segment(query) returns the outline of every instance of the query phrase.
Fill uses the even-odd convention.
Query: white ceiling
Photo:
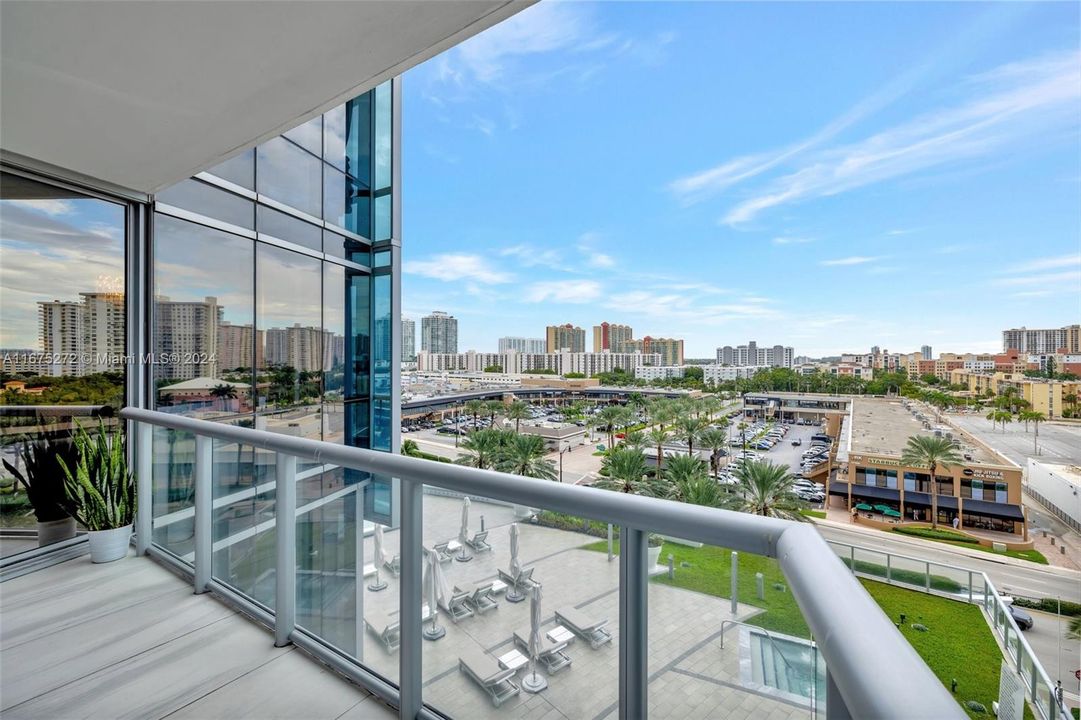
[[[359,0],[190,2],[182,0],[115,2],[111,0],[54,1],[4,0],[0,4],[0,149],[141,193],[153,193],[302,122],[390,78],[527,7],[533,0]]]

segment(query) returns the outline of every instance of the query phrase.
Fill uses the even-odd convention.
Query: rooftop
[[[909,437],[916,435],[933,436],[937,428],[944,437],[951,437],[960,445],[963,455],[971,457],[970,464],[1011,465],[1008,461],[973,441],[956,429],[943,425],[934,425],[934,416],[925,416],[930,428],[926,428],[916,412],[924,412],[914,405],[910,411],[900,400],[861,397],[854,400],[852,414],[851,452],[897,456],[901,455]]]

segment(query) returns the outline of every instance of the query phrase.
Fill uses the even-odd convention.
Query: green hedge
[[[432,461],[447,463],[454,462],[448,458],[421,451],[417,451],[411,456]]]
[[[942,529],[923,528],[915,527],[896,527],[891,530],[897,533],[934,540],[943,540],[955,542],[966,543],[976,545],[980,544],[978,539],[972,537],[964,534]]]
[[[578,532],[607,539],[608,524],[598,521],[546,510],[542,510],[536,517],[537,524],[548,527],[569,531]],[[619,539],[619,527],[613,527],[614,539]]]
[[[925,574],[921,572],[897,568],[891,568],[889,572],[890,581],[921,587],[925,585]],[[931,574],[930,583],[931,588],[944,592],[957,593],[963,589],[962,584],[949,577]],[[887,577],[887,566],[860,560],[855,561],[855,571],[862,574],[885,578]],[[851,558],[841,557],[842,562],[851,569],[852,565]]]
[[[1018,597],[1014,597],[1014,604],[1021,607],[1038,610],[1053,614],[1057,614],[1059,610],[1059,601],[1053,598],[1045,598],[1038,600],[1031,600]],[[1081,616],[1081,603],[1066,601],[1061,601],[1061,614],[1067,616]]]

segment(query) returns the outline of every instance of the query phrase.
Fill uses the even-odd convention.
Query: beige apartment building
[[[1003,394],[1007,388],[1014,388],[1019,398],[1028,402],[1031,410],[1043,413],[1048,419],[1061,418],[1065,409],[1074,409],[1081,406],[1076,400],[1071,404],[1070,399],[1081,396],[1081,381],[1063,381],[1028,377],[1020,373],[982,373],[961,369],[950,372],[950,383],[964,385],[971,392],[984,395],[989,391],[997,395]]]

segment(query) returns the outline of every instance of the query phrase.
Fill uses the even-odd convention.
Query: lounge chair
[[[496,659],[476,647],[468,647],[459,658],[459,669],[467,674],[481,689],[487,693],[496,707],[500,707],[502,703],[520,692],[520,687],[510,680],[515,676],[516,670],[502,668]]]
[[[472,539],[467,538],[465,542],[475,553],[480,553],[490,551],[493,549],[486,541],[488,530],[476,532]]]
[[[384,561],[383,567],[386,569],[396,578],[400,576],[401,569],[400,560],[400,555],[395,555],[390,559]]]
[[[450,616],[452,621],[456,623],[460,620],[474,615],[474,611],[469,607],[468,602],[471,593],[463,591],[456,591],[452,595],[446,602],[440,602],[440,606],[444,608]]]
[[[393,616],[388,613],[381,616],[370,618],[365,616],[365,624],[370,633],[376,636],[385,647],[388,652],[392,653],[399,649],[400,643],[400,624],[396,616]]]
[[[541,644],[538,653],[538,661],[542,663],[549,674],[553,674],[570,665],[573,660],[563,651],[567,646],[567,642],[553,642],[542,633],[540,637]],[[529,653],[529,631],[524,633],[514,632],[514,642],[527,656]]]
[[[498,602],[491,596],[492,590],[492,582],[477,586],[469,585],[460,588],[456,586],[455,591],[464,592],[468,594],[466,601],[467,605],[474,610],[474,613],[483,614],[490,610],[498,607]]]
[[[594,651],[604,644],[612,641],[612,635],[605,627],[609,622],[607,618],[593,618],[572,607],[558,609],[555,613],[556,621],[578,636],[589,642]]]
[[[498,576],[501,581],[521,592],[529,591],[533,587],[540,584],[532,578],[534,568],[522,568],[516,576],[513,576],[501,569],[498,569]]]
[[[448,563],[453,561],[454,557],[454,553],[449,550],[449,542],[434,544],[434,549],[439,555],[439,559],[440,563]]]

